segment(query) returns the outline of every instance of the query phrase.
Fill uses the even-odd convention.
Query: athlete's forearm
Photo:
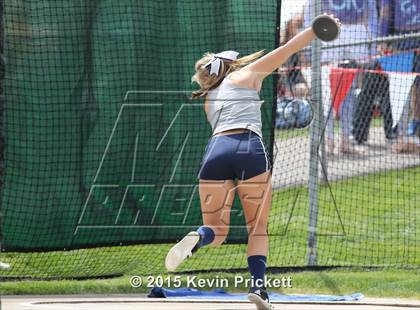
[[[295,36],[282,47],[282,48],[288,56],[286,57],[289,57],[299,51],[308,46],[313,40],[316,36],[311,26]]]

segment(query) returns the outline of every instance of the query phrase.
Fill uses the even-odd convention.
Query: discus
[[[340,27],[341,25],[338,19],[331,15],[324,13],[324,14],[317,16],[314,20],[312,24],[312,28],[318,38],[323,41],[327,42],[335,40],[339,36],[340,32]]]

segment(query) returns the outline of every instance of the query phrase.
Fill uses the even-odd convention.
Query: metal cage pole
[[[310,131],[310,152],[309,175],[309,222],[308,229],[307,252],[307,266],[313,266],[317,265],[317,235],[318,207],[319,199],[318,195],[319,173],[319,154],[321,138],[321,131],[324,123],[323,116],[322,91],[321,76],[321,43],[319,39],[315,39],[312,45],[311,54],[311,62],[312,70],[311,97],[314,107],[314,119]],[[313,18],[322,13],[322,0],[315,0],[311,2],[312,6],[311,10]]]

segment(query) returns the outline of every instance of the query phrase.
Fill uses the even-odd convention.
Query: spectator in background
[[[389,0],[379,0],[381,4],[380,17],[380,30],[382,36],[395,35],[399,35],[416,32],[420,32],[420,0],[407,0],[403,1]],[[404,142],[404,135],[413,136],[420,133],[420,76],[418,75],[415,80],[410,93],[410,101],[412,118],[406,127],[406,121],[402,120],[399,124],[401,128],[399,128],[400,142],[396,150],[404,152],[410,149],[409,144]],[[414,61],[413,72],[420,73],[420,38],[408,39],[393,41],[388,44],[381,44],[380,49],[395,53],[406,51],[414,51]]]
[[[413,87],[412,86],[411,98],[412,120],[408,123],[407,133],[410,137],[416,135],[420,138],[420,75],[417,75]],[[420,73],[420,52],[419,50],[415,52],[414,67],[414,72]]]
[[[333,44],[347,44],[355,41],[375,39],[378,35],[378,12],[375,0],[323,0],[322,5],[322,11],[333,14],[342,21],[342,25],[340,37]],[[322,64],[338,63],[338,66],[344,68],[357,68],[368,62],[369,58],[375,54],[375,45],[357,45],[323,50],[321,57]],[[341,128],[341,141],[340,150],[344,153],[355,153],[350,144],[350,139],[352,128],[353,111],[355,102],[357,97],[357,91],[359,79],[356,77],[343,102],[340,107],[338,115],[340,120]],[[327,118],[327,144],[329,153],[334,151],[334,121],[331,108]],[[312,21],[311,7],[315,1],[309,0],[304,10],[304,23],[307,27]],[[328,44],[323,45],[328,47]]]
[[[392,35],[398,35],[420,31],[420,0],[408,0],[404,1],[386,0],[381,0],[381,10],[380,19],[381,35],[385,36]],[[420,73],[420,38],[416,38],[414,39],[402,40],[394,41],[387,45],[382,45],[382,48],[394,52],[411,50],[415,51],[415,55],[413,72]],[[411,95],[411,103],[413,115],[413,120],[409,123],[408,132],[409,135],[413,135],[420,124],[419,98],[420,94],[420,78],[417,76]]]
[[[389,84],[388,80],[384,74],[367,73],[366,78],[365,86],[360,95],[359,102],[355,115],[353,132],[355,140],[359,143],[363,143],[367,140],[368,130],[372,117],[373,101],[378,95],[381,100],[381,108],[384,119],[385,134],[388,139],[394,138],[395,134],[392,129],[392,119],[389,98]],[[399,35],[408,33],[420,30],[420,0],[378,0],[380,11],[380,36]],[[403,51],[418,49],[420,46],[420,39],[404,39],[378,45],[378,54],[383,55],[389,53],[397,53]],[[418,86],[413,89],[411,98],[412,102],[413,111],[418,111],[416,103],[419,96],[419,78],[417,78],[415,84]],[[414,118],[409,125],[409,129],[415,129],[420,116],[414,112]],[[414,71],[419,72],[419,56],[417,52],[415,62]],[[379,63],[376,63],[372,69],[380,69]],[[377,90],[372,93],[372,89]],[[406,127],[402,130],[407,131]]]
[[[420,137],[420,50],[416,50],[414,53],[414,57],[413,72],[418,74],[417,75],[411,88],[409,99],[409,106],[404,109],[407,112],[403,114],[402,119],[399,123],[400,128],[399,129],[399,137],[402,138],[405,136],[416,136]],[[409,115],[411,111],[412,116],[409,121]]]
[[[411,99],[412,115],[413,113],[412,119],[408,126],[407,133],[410,137],[416,135],[420,138],[420,75],[417,75],[414,84],[412,88]],[[418,49],[415,54],[414,65],[414,72],[420,73],[420,52]]]
[[[378,61],[372,61],[372,63],[364,67],[366,70],[363,75],[363,84],[355,109],[353,121],[353,129],[352,131],[355,142],[359,144],[364,144],[368,139],[369,129],[373,116],[374,104],[378,101],[381,113],[386,139],[391,140],[396,137],[392,127],[393,123],[389,91],[389,81],[387,75],[383,73],[379,73],[382,69]],[[378,52],[381,52],[382,47],[378,47]]]
[[[380,35],[383,36],[407,34],[420,31],[420,0],[378,0],[380,3]],[[390,50],[394,52],[400,50],[412,50],[420,48],[420,38],[415,38],[413,39],[408,39],[392,41],[388,44],[383,44],[379,47],[386,50]]]

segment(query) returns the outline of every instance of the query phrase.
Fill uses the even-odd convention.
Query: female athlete
[[[203,221],[203,225],[199,229],[188,234],[168,252],[165,262],[166,268],[173,272],[184,260],[188,258],[200,248],[207,245],[220,246],[226,238],[229,230],[230,212],[235,193],[238,194],[243,208],[248,234],[248,265],[251,276],[251,285],[248,296],[249,300],[257,305],[257,309],[272,309],[264,283],[269,241],[267,232],[272,193],[270,161],[262,140],[262,129],[259,92],[265,78],[282,65],[292,55],[307,46],[316,37],[325,40],[331,40],[338,36],[340,24],[333,16],[323,15],[316,18],[312,26],[294,37],[286,44],[263,56],[262,51],[237,59],[238,52],[228,51],[217,54],[207,53],[195,64],[196,73],[191,80],[199,84],[200,90],[193,92],[193,98],[205,98],[204,110],[214,132],[208,143],[199,173],[199,191]]]

